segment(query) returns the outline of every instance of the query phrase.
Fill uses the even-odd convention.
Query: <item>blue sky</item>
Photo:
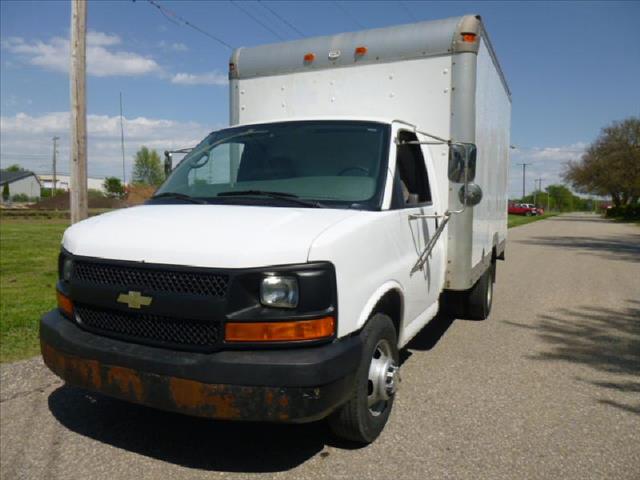
[[[586,144],[593,140],[603,125],[640,113],[640,43],[637,36],[640,2],[389,2],[300,2],[278,1],[219,2],[157,1],[233,46],[254,45],[301,38],[297,31],[313,36],[472,13],[481,13],[513,93],[512,143],[519,147],[512,155],[511,191],[515,196],[521,192],[521,171],[516,163],[529,161],[527,191],[533,187],[533,178],[542,176],[544,184],[557,181],[564,161],[578,157]],[[121,175],[118,95],[123,92],[126,136],[127,176],[134,151],[143,143],[161,150],[167,147],[189,146],[211,130],[228,124],[228,109],[226,73],[230,49],[197,32],[166,18],[146,1],[91,1],[88,6],[89,52],[88,92],[90,172],[92,176]],[[61,170],[68,170],[68,42],[71,3],[67,1],[26,2],[0,1],[1,76],[0,89],[1,126],[0,161],[5,165],[16,162],[43,174],[50,168],[51,136],[60,135]],[[274,15],[270,9],[290,24],[295,30]]]

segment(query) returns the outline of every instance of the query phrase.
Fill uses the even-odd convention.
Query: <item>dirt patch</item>
[[[144,185],[128,185],[126,189],[126,204],[129,206],[138,205],[143,203],[151,197],[155,192],[157,188],[156,186]]]

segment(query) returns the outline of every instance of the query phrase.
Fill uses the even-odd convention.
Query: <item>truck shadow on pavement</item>
[[[640,262],[640,233],[622,236],[599,238],[579,236],[554,236],[534,237],[528,240],[520,240],[515,242],[522,244],[529,245],[546,246],[556,248],[566,248],[580,250],[584,250],[584,254],[597,255],[607,259],[628,262]]]
[[[161,411],[129,403],[77,388],[65,385],[52,392],[48,400],[49,409],[61,424],[72,431],[100,442],[149,457],[190,468],[215,471],[264,473],[290,470],[322,451],[326,445],[334,443],[327,426],[322,422],[304,425],[283,425],[217,421]]]
[[[598,376],[606,375],[606,380],[577,378],[577,380],[599,387],[611,390],[607,398],[597,398],[598,403],[614,407],[640,415],[640,403],[629,402],[630,394],[640,393],[640,302],[630,299],[627,306],[619,310],[594,306],[558,310],[551,314],[540,315],[537,323],[533,325],[526,325],[508,321],[506,323],[522,328],[534,330],[549,348],[529,357],[535,360],[559,362],[570,362],[591,367]]]
[[[76,433],[112,446],[160,460],[190,468],[215,471],[264,473],[290,470],[319,454],[323,458],[330,453],[322,450],[327,446],[348,449],[361,448],[356,445],[338,439],[331,434],[325,421],[301,425],[289,425],[216,421],[161,411],[129,403],[71,386],[64,385],[51,393],[48,399],[49,410],[63,426]],[[401,364],[411,356],[410,350],[432,350],[453,322],[453,318],[437,316],[401,351]]]
[[[453,323],[455,319],[450,316],[438,314],[400,351],[400,365],[404,364],[412,355],[411,350],[424,351],[428,351],[434,348]]]

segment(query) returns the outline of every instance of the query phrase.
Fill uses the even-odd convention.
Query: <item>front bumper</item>
[[[175,351],[129,343],[93,334],[83,330],[61,315],[57,309],[43,315],[40,324],[41,352],[46,365],[65,382],[125,400],[157,408],[191,415],[220,419],[303,423],[323,418],[349,398],[354,386],[354,377],[361,355],[362,344],[359,336],[355,335],[326,345],[302,348],[201,353]]]

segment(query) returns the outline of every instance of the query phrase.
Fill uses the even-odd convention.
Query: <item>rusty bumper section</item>
[[[209,418],[232,420],[287,422],[305,422],[317,420],[327,415],[344,400],[352,382],[348,377],[330,384],[313,388],[301,387],[283,387],[247,386],[202,383],[197,381],[143,372],[123,367],[103,364],[96,360],[86,359],[64,353],[41,341],[41,350],[45,364],[56,374],[68,383],[124,400],[160,409]]]

